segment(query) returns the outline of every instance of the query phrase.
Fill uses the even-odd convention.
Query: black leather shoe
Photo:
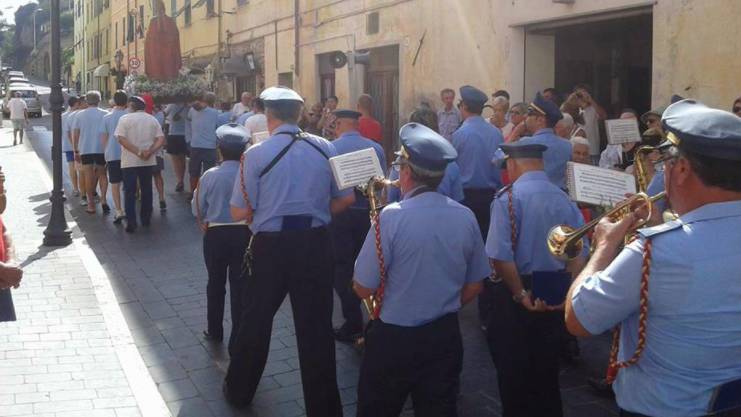
[[[612,398],[614,397],[614,392],[612,389],[612,385],[608,383],[604,378],[599,378],[591,377],[587,378],[587,382],[597,395]]]
[[[219,343],[223,341],[223,334],[222,336],[218,336],[210,334],[208,331],[203,331],[204,339],[211,342],[219,342]]]
[[[334,336],[337,341],[345,343],[355,343],[362,335],[362,329],[355,326],[351,326],[347,322],[340,327],[333,329]]]
[[[247,407],[251,401],[240,400],[232,396],[231,394],[226,380],[224,380],[222,387],[222,391],[225,399],[228,404],[235,408],[240,409]]]
[[[125,228],[125,231],[128,233],[133,233],[136,231],[137,227],[135,224],[129,223],[128,223]]]

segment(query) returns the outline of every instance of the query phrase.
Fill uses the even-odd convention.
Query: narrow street
[[[85,274],[88,264],[102,266],[100,279],[112,288],[116,307],[120,312],[137,352],[160,396],[173,416],[303,416],[304,412],[298,358],[289,300],[285,301],[275,318],[267,367],[252,406],[239,413],[226,405],[221,394],[221,385],[228,363],[225,346],[206,343],[201,336],[206,324],[206,273],[202,258],[201,235],[190,212],[190,205],[183,193],[175,193],[171,167],[167,161],[165,173],[167,213],[155,213],[151,227],[130,235],[112,223],[112,216],[86,214],[73,196],[67,200],[68,218],[80,243],[52,252],[61,254],[59,262],[71,262],[80,255],[76,247],[83,245],[93,257],[83,266],[63,272],[68,275]],[[51,121],[49,115],[33,120],[28,139],[22,147],[10,147],[13,132],[5,127],[0,134],[0,160],[8,180],[10,213],[22,206],[38,225],[34,230],[19,230],[14,224],[20,214],[6,214],[6,224],[13,234],[20,250],[19,259],[22,263],[38,247],[49,207],[41,180],[36,179],[33,186],[24,184],[42,173],[35,166],[17,162],[21,155],[26,160],[38,157],[46,169],[50,168]],[[471,304],[460,314],[465,350],[459,406],[460,416],[498,416],[500,412],[495,373],[477,317],[476,306]],[[603,336],[581,343],[581,358],[575,366],[564,368],[561,379],[566,416],[615,416],[616,408],[612,400],[595,396],[586,383],[586,375],[601,373],[607,359],[608,339]],[[45,281],[55,279],[60,272],[53,264],[33,273],[29,268],[21,289],[15,292],[19,322],[0,324],[0,366],[6,370],[10,352],[29,348],[30,340],[8,345],[33,322],[23,315],[39,309],[28,304]],[[354,416],[360,354],[351,347],[337,343],[337,374],[346,416]],[[10,396],[0,381],[0,415],[40,415],[34,402],[33,413],[11,411],[21,406],[22,391],[38,394],[39,405],[58,396],[57,389],[64,391],[65,386],[51,387],[25,380],[18,386],[33,385]],[[134,397],[141,413],[137,415],[133,406],[130,411],[89,413],[96,403],[82,401],[67,412],[51,409],[45,416],[84,416],[163,415],[145,413],[139,398]],[[69,348],[76,339],[77,328],[70,328],[71,340],[59,341],[59,347]],[[47,309],[59,309],[53,304],[66,302],[60,294],[48,300]],[[97,307],[105,302],[96,291],[96,297],[86,299]],[[339,306],[336,302],[335,323],[341,323]],[[33,351],[39,354],[53,346],[42,345]],[[43,291],[64,292],[64,283],[57,288]],[[95,367],[82,358],[77,359],[86,366]],[[71,189],[65,172],[66,189]],[[43,328],[37,338],[44,340]]]

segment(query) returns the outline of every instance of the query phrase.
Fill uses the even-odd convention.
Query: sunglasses
[[[741,107],[734,107],[733,109],[733,113],[736,113],[741,112]]]

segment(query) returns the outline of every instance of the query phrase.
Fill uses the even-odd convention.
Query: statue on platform
[[[167,16],[163,0],[153,0],[154,16],[151,20],[146,34],[145,43],[145,72],[148,77],[156,80],[165,81],[177,78],[182,65],[179,38],[179,33],[175,19]]]

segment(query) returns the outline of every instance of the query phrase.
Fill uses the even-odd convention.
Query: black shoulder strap
[[[297,132],[279,132],[275,134],[290,134],[292,138],[291,142],[283,148],[259,174],[259,178],[261,178],[269,172],[285,155],[288,151],[297,141],[301,140],[307,143],[321,154],[325,159],[329,159],[326,153],[320,148],[315,144],[307,140],[306,140],[304,132],[301,131]]]

